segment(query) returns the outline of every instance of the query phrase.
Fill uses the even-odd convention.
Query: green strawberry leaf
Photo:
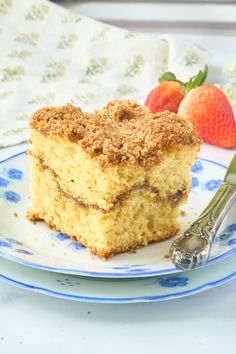
[[[159,79],[159,83],[161,83],[165,81],[177,81],[175,74],[174,74],[171,72],[165,72]]]
[[[205,82],[208,72],[208,68],[206,64],[204,68],[204,69],[199,71],[198,74],[190,78],[190,79],[185,85],[187,91],[191,91],[190,90],[201,85]]]

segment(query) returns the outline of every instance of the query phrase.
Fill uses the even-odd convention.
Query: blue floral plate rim
[[[236,278],[236,274],[235,259],[229,258],[224,260],[218,270],[219,264],[211,265],[217,269],[210,270],[211,267],[199,268],[188,272],[184,272],[183,276],[160,276],[138,279],[121,280],[93,278],[87,278],[76,276],[67,275],[66,284],[60,279],[64,274],[50,272],[51,281],[44,281],[44,277],[41,270],[31,269],[22,265],[23,272],[30,271],[29,279],[20,280],[22,271],[20,268],[20,273],[15,271],[14,275],[7,274],[7,267],[5,262],[4,271],[0,273],[0,280],[9,284],[23,289],[50,296],[67,300],[100,303],[114,303],[118,304],[125,303],[150,302],[154,302],[172,300],[189,296],[211,289],[224,284]],[[119,286],[123,287],[125,283],[124,295],[116,296],[114,289],[107,292],[115,296],[110,296],[99,295],[99,290],[94,290],[97,295],[90,295],[89,286],[86,295],[80,294],[79,287],[81,282],[86,282],[90,287],[93,281],[93,289],[97,286],[101,287],[106,284],[108,287],[118,282]],[[77,290],[73,294],[68,290],[67,292],[59,289],[62,284],[67,290],[70,285],[70,278],[76,278]],[[142,287],[147,289],[146,293],[150,291],[150,294],[140,294],[129,296],[126,293],[130,291],[136,291],[137,286]],[[156,294],[151,294],[156,283],[159,287],[155,289]],[[37,284],[37,279],[41,277],[41,285]],[[58,284],[56,291],[54,282]],[[179,290],[184,288],[186,285],[187,290]],[[197,285],[191,284],[192,282],[198,283]],[[159,288],[164,288],[164,293]],[[9,263],[9,261],[2,259],[0,265],[2,260]],[[47,287],[45,284],[51,283]],[[195,274],[196,271],[201,274]],[[195,278],[198,278],[197,282]]]
[[[131,279],[147,277],[151,277],[171,274],[182,273],[183,271],[174,267],[168,269],[156,271],[149,271],[133,273],[122,273],[100,272],[95,272],[79,270],[76,273],[75,269],[62,268],[58,267],[56,268],[38,264],[33,262],[23,260],[17,257],[12,256],[0,251],[0,256],[6,259],[25,266],[36,269],[48,271],[56,273],[61,273],[70,275],[87,276],[97,278],[106,278],[113,279],[117,278],[124,279]],[[236,253],[236,247],[230,250],[219,256],[209,260],[205,265],[199,268],[204,268],[208,266],[216,263],[223,260],[228,257]]]
[[[44,264],[37,263],[22,259],[5,253],[0,250],[0,256],[10,260],[21,264],[33,268],[55,272],[61,272],[67,274],[73,274],[92,277],[111,278],[137,278],[154,276],[173,273],[177,273],[182,272],[175,268],[167,268],[163,270],[151,270],[153,271],[143,269],[142,271],[137,269],[137,272],[133,271],[129,272],[116,272],[115,274],[112,272],[106,272],[90,271],[79,269],[78,270],[60,267],[54,267],[48,266]],[[236,248],[232,248],[218,256],[209,260],[205,266],[207,266],[222,260],[227,257],[235,253],[236,253]],[[6,158],[0,161],[0,164],[25,154],[27,150],[24,150]],[[222,164],[212,160],[200,157],[198,160],[208,162],[226,169],[227,167]]]

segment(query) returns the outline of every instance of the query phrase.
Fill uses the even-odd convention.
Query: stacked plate
[[[24,151],[0,162],[0,208],[1,212],[0,223],[0,278],[17,286],[57,297],[73,300],[120,303],[121,302],[156,301],[186,296],[216,286],[236,277],[236,255],[228,258],[231,254],[236,253],[236,217],[232,210],[225,220],[215,239],[210,259],[205,267],[186,272],[182,272],[174,268],[169,257],[169,249],[173,239],[143,248],[133,254],[127,253],[118,255],[107,261],[102,261],[92,255],[81,245],[61,233],[54,232],[41,222],[33,223],[27,221],[26,216],[29,200],[28,160]],[[193,222],[214,195],[222,181],[225,171],[225,167],[215,162],[200,158],[192,168],[192,183],[190,196],[183,210],[183,215],[180,220],[182,232]]]

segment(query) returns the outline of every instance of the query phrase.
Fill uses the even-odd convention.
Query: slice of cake
[[[69,105],[61,107],[48,107],[38,110],[33,116],[30,124],[31,132],[31,148],[29,153],[31,165],[31,205],[28,215],[29,220],[43,220],[51,227],[77,240],[102,259],[121,252],[130,251],[154,241],[164,240],[176,234],[179,228],[177,220],[180,205],[186,201],[190,186],[190,169],[197,157],[201,144],[192,125],[175,114],[168,112],[153,114],[133,101],[120,101],[116,100],[92,113],[83,113],[80,108]]]

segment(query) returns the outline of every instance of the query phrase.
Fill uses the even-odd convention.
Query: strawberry
[[[176,79],[176,76],[170,72],[166,72],[161,76],[159,80],[160,84],[150,91],[146,99],[144,105],[147,106],[152,113],[161,112],[167,110],[173,112],[177,114],[180,103],[183,99],[188,91],[195,87],[199,86],[205,81],[207,74],[207,65],[204,70],[199,72],[196,76],[193,77],[186,83]]]
[[[149,94],[146,99],[145,104],[150,110],[153,113],[164,111],[166,110],[177,113],[180,103],[184,97],[185,95],[185,90],[184,86],[183,86],[177,82],[173,81],[165,81],[158,86],[153,89]]]
[[[236,125],[233,110],[228,99],[222,90],[211,84],[207,84],[202,86],[192,89],[181,102],[178,113],[185,119],[193,123],[197,131],[200,138],[207,142],[221,147],[228,148],[236,147]]]

